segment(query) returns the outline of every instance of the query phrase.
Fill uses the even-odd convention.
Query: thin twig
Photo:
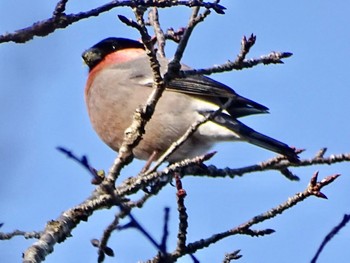
[[[187,231],[188,225],[188,215],[186,209],[187,211],[185,204],[185,198],[187,194],[185,190],[183,189],[181,180],[180,175],[180,174],[176,172],[175,175],[175,179],[177,191],[177,202],[179,217],[179,224],[177,238],[178,236],[177,246],[176,251],[181,254],[186,248]]]
[[[26,239],[30,239],[34,238],[35,239],[39,239],[42,233],[40,232],[33,231],[31,232],[18,230],[14,230],[14,231],[7,233],[0,232],[0,240],[8,240],[16,236],[22,236]]]
[[[289,167],[303,167],[317,165],[325,164],[329,165],[331,164],[350,161],[350,153],[340,154],[333,154],[328,157],[323,157],[321,158],[317,156],[313,158],[307,159],[301,159],[299,163],[292,163],[285,159],[281,159],[277,157],[280,161],[276,162],[276,157],[263,162],[262,163],[233,169],[228,167],[224,168],[217,168],[216,166],[212,165],[205,167],[201,167],[199,168],[194,166],[187,169],[185,174],[190,174],[194,176],[206,176],[214,178],[221,177],[228,177],[233,178],[237,176],[242,176],[246,174],[255,172],[272,170],[281,171]],[[298,178],[294,174],[293,178]]]
[[[131,201],[124,203],[120,212],[116,214],[112,222],[106,227],[100,240],[94,239],[91,242],[94,246],[98,248],[98,262],[103,262],[106,254],[110,257],[113,253],[113,250],[109,247],[107,245],[110,238],[112,234],[117,228],[120,219],[124,218],[131,212],[133,208],[141,208],[151,195],[146,194],[143,197],[136,201]]]
[[[162,251],[167,251],[167,242],[169,234],[169,216],[170,208],[166,207],[164,210],[164,218],[163,229],[163,233],[160,246]]]
[[[57,4],[53,13],[53,17],[64,15],[64,12],[66,8],[66,5],[69,0],[60,0]]]
[[[231,253],[227,253],[224,258],[223,263],[229,263],[233,260],[237,260],[243,256],[239,254],[240,252],[240,250],[237,250]]]
[[[260,64],[268,65],[269,64],[283,64],[282,59],[287,58],[292,56],[292,53],[288,52],[272,52],[267,55],[264,55],[258,58],[246,59],[240,62],[240,58],[233,62],[229,61],[223,64],[209,68],[201,69],[186,70],[182,71],[183,76],[190,75],[210,75],[214,73],[220,73],[235,70],[241,70],[247,68],[251,68]]]
[[[223,106],[218,108],[219,109],[205,116],[204,116],[200,119],[194,122],[179,139],[170,146],[162,155],[157,161],[153,167],[146,173],[151,173],[155,171],[161,164],[169,158],[172,153],[173,153],[182,145],[197,131],[200,126],[214,118],[224,110],[228,107],[229,107],[232,102],[233,98],[230,98]]]
[[[56,147],[56,149],[64,154],[69,158],[75,161],[81,165],[86,169],[87,169],[92,177],[92,178],[91,182],[94,184],[99,184],[103,181],[104,177],[104,172],[102,171],[98,171],[93,167],[90,164],[86,155],[84,155],[80,158],[76,156],[73,152],[63,147],[59,146],[60,147]]]
[[[329,176],[319,182],[317,180],[318,173],[315,173],[311,179],[309,184],[306,189],[302,192],[296,194],[285,202],[278,206],[260,215],[256,216],[250,220],[233,229],[220,233],[214,235],[208,238],[204,239],[188,244],[186,252],[189,253],[193,253],[202,248],[207,247],[226,237],[239,234],[253,235],[257,232],[252,232],[250,228],[252,226],[272,218],[282,213],[286,210],[294,206],[298,203],[302,201],[311,196],[315,196],[323,198],[325,196],[320,191],[323,187],[333,182],[339,175],[339,174]]]
[[[331,230],[331,231],[324,239],[317,251],[315,255],[311,261],[311,263],[316,263],[318,258],[320,254],[323,250],[326,245],[333,239],[336,234],[338,234],[341,229],[343,229],[350,220],[350,214],[345,214],[341,222]]]
[[[155,35],[157,40],[158,46],[158,52],[160,55],[160,56],[164,58],[165,56],[165,50],[164,50],[166,42],[165,39],[165,35],[160,25],[159,18],[158,9],[155,7],[153,7],[149,12],[149,20],[151,25],[153,26]]]
[[[188,24],[182,36],[175,52],[174,57],[170,62],[168,65],[168,68],[166,73],[164,76],[165,82],[166,82],[170,81],[173,76],[178,74],[180,70],[181,66],[180,62],[183,56],[183,54],[188,43],[190,37],[195,27],[199,22],[200,21],[196,20],[199,11],[199,7],[197,6],[195,7],[194,7]]]
[[[214,153],[204,155],[200,156],[190,159],[185,159],[176,163],[174,163],[165,168],[161,171],[157,171],[152,173],[141,174],[136,177],[129,178],[127,179],[116,187],[115,194],[117,196],[127,196],[136,193],[141,189],[144,189],[155,184],[159,183],[163,186],[170,182],[171,178],[169,175],[171,175],[179,169],[184,169],[187,167],[194,165],[203,165],[203,163],[213,157]],[[155,189],[159,191],[160,190],[157,186]],[[152,192],[148,194],[155,194],[152,190]]]

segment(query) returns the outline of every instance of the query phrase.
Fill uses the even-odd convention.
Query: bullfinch
[[[202,75],[192,75],[172,79],[168,82],[165,90],[157,105],[153,116],[146,126],[143,138],[133,152],[136,158],[148,160],[152,154],[156,153],[156,158],[166,151],[171,144],[182,136],[189,127],[198,119],[209,114],[225,104],[230,98],[233,102],[223,111],[210,121],[205,123],[177,150],[169,157],[168,162],[174,162],[206,153],[216,142],[229,141],[245,141],[285,156],[290,162],[298,162],[298,157],[294,149],[286,144],[255,131],[238,120],[238,118],[253,114],[268,113],[268,108],[256,102],[241,96],[228,86]],[[101,139],[114,150],[118,151],[122,143],[125,129],[130,125],[134,111],[139,106],[145,103],[152,90],[153,76],[148,57],[142,43],[128,39],[111,37],[103,40],[84,52],[82,56],[89,69],[89,73],[85,90],[85,98],[90,119],[93,127]],[[167,59],[159,57],[162,75],[166,72],[168,63]],[[191,69],[182,64],[182,70]]]

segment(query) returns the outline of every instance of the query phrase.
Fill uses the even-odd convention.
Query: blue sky
[[[57,145],[66,147],[78,155],[85,154],[96,168],[107,170],[117,155],[100,141],[90,125],[85,107],[83,93],[87,71],[80,57],[82,52],[105,37],[116,36],[138,39],[138,33],[117,20],[117,13],[132,18],[130,9],[120,8],[94,18],[82,21],[43,38],[37,37],[25,44],[4,43],[0,45],[0,117],[2,121],[0,132],[0,159],[2,174],[0,188],[0,222],[4,223],[1,231],[7,232],[17,229],[30,231],[43,229],[47,221],[57,218],[61,212],[83,201],[93,190],[88,173],[56,150]],[[268,106],[272,114],[249,117],[241,120],[257,130],[299,148],[306,148],[301,158],[311,158],[321,147],[328,147],[328,155],[349,151],[350,124],[348,119],[350,87],[348,58],[350,54],[349,3],[345,1],[301,1],[283,2],[271,1],[221,1],[226,8],[226,15],[213,14],[195,30],[182,62],[196,68],[207,67],[234,59],[239,51],[242,35],[256,34],[258,40],[247,57],[255,57],[274,51],[287,51],[295,54],[282,65],[260,66],[251,69],[220,74],[212,77],[232,87],[240,94]],[[314,171],[319,170],[321,177],[340,172],[343,176],[323,191],[330,200],[311,198],[280,216],[254,228],[274,228],[276,233],[262,238],[233,237],[195,254],[201,262],[220,262],[225,253],[241,248],[243,256],[240,262],[309,262],[323,238],[342,218],[343,214],[350,212],[349,185],[349,163],[292,169],[302,180],[291,182],[275,172],[256,173],[232,180],[186,177],[182,183],[188,194],[186,200],[189,216],[188,240],[193,241],[233,227],[283,202],[297,192],[303,191]],[[46,262],[96,262],[96,251],[90,244],[90,239],[100,237],[105,226],[112,220],[116,210],[98,211],[86,222],[73,231],[73,237],[56,246],[54,253],[48,256]],[[51,16],[56,1],[33,2],[18,0],[0,2],[0,33],[10,32]],[[160,195],[148,202],[144,209],[133,213],[156,238],[161,238],[164,207],[171,207],[169,249],[175,246],[177,221],[175,188],[169,185]],[[259,162],[274,156],[271,152],[243,143],[226,143],[216,145],[217,155],[208,162],[220,167],[239,167]],[[105,262],[134,262],[152,257],[156,252],[140,233],[132,230],[114,234],[110,244],[116,254],[116,258],[107,258]],[[347,248],[350,230],[345,227],[326,248],[318,262],[349,262],[350,252]],[[0,243],[0,262],[20,262],[22,253],[33,241],[20,237]],[[161,9],[160,18],[164,28],[185,26],[190,11],[186,8],[176,8],[171,11]],[[82,11],[98,6],[100,1],[85,2],[73,0],[68,2],[67,13]],[[122,179],[136,174],[145,163],[137,161],[123,170]],[[175,45],[169,43],[166,54],[171,58]],[[178,262],[192,262],[186,256]]]

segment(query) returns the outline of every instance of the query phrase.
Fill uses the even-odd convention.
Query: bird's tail
[[[250,143],[266,149],[283,155],[290,161],[296,163],[300,161],[298,156],[294,149],[290,147],[286,144],[258,132],[252,129],[239,121],[234,119],[230,116],[226,114],[222,113],[213,119],[212,121],[227,128],[231,130],[238,135],[241,139],[246,141]]]

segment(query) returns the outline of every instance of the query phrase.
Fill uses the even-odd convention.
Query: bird
[[[263,105],[238,94],[228,86],[204,75],[185,75],[185,77],[175,77],[169,80],[152,117],[145,127],[145,132],[139,144],[132,150],[136,159],[147,160],[152,156],[156,158],[160,157],[174,141],[180,138],[195,121],[217,110],[230,100],[229,106],[209,121],[201,125],[198,129],[188,140],[169,156],[167,161],[171,163],[204,154],[208,151],[218,142],[244,141],[282,155],[291,162],[300,162],[295,149],[284,143],[256,131],[241,122],[239,118],[255,114],[268,113],[268,108]],[[85,88],[85,100],[89,117],[93,128],[104,143],[118,153],[124,138],[124,132],[131,123],[133,114],[136,108],[145,103],[152,91],[153,75],[144,45],[140,41],[117,37],[107,37],[82,53],[82,57],[89,70],[88,76]],[[169,60],[158,55],[162,75],[166,73]],[[191,69],[185,65],[181,65],[182,70]]]

